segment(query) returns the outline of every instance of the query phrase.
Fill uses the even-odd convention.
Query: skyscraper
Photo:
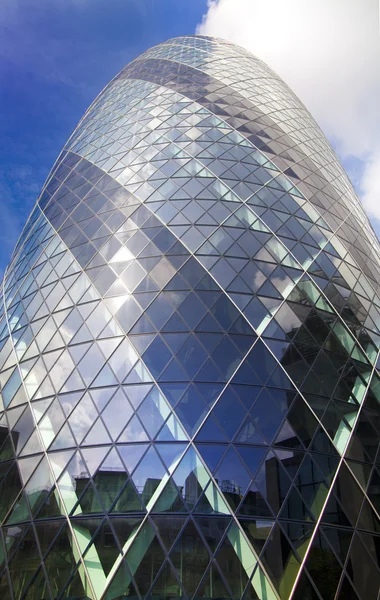
[[[61,598],[99,600],[184,598],[267,600],[376,600],[380,583],[380,458],[379,454],[380,390],[376,365],[380,336],[380,247],[354,190],[322,132],[294,94],[266,65],[243,49],[221,40],[191,36],[173,39],[149,50],[124,68],[94,101],[60,154],[21,235],[3,281],[0,312],[0,376],[2,407],[0,422],[1,600],[49,600]]]

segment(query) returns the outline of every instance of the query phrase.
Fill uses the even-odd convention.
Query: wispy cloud
[[[245,47],[270,65],[288,84],[296,93],[315,117],[343,161],[368,211],[374,217],[380,220],[380,46],[378,4],[377,0],[276,0],[265,2],[258,0],[209,0],[208,9],[197,29],[197,33],[222,37]]]

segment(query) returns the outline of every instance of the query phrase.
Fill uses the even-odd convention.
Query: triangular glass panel
[[[201,456],[205,462],[211,473],[213,473],[221,458],[224,454],[226,450],[227,446],[226,444],[215,445],[198,443],[196,447]]]
[[[284,499],[291,484],[291,481],[281,463],[273,453],[269,451],[262,465],[257,473],[254,480],[261,493],[269,503],[274,511],[277,513]],[[270,475],[271,473],[275,474],[273,480]],[[288,454],[283,458],[288,458]],[[272,492],[276,489],[276,493]]]
[[[241,526],[252,546],[257,555],[258,556],[262,550],[274,524],[274,520],[259,520],[243,519],[239,518],[239,523]]]
[[[108,365],[109,364],[105,364],[96,378],[92,383],[92,387],[97,387],[117,385],[120,383],[118,381]]]
[[[171,551],[170,557],[179,576],[182,584],[189,597],[193,595],[210,561],[210,556],[208,551],[205,546],[193,521],[190,519],[186,525],[184,530]]]
[[[319,453],[329,454],[333,456],[337,456],[337,451],[322,427],[319,427],[317,430],[311,445],[310,448],[313,452]]]
[[[309,521],[313,519],[313,518],[306,505],[303,501],[300,495],[294,486],[292,486],[288,495],[282,506],[279,516],[279,518],[304,521]],[[317,512],[317,517],[319,514]]]
[[[152,499],[156,502],[150,505],[151,510],[155,513],[160,512],[164,513],[168,512],[181,513],[188,513],[189,511],[184,502],[185,495],[183,494],[183,490],[179,490],[171,477],[162,481],[162,485],[158,491],[159,493]],[[191,502],[190,496],[188,499]]]
[[[34,570],[27,569],[27,558],[25,549],[22,544],[8,567],[14,594],[18,597],[25,597],[26,591],[33,578]],[[34,559],[37,566],[40,558],[38,557],[36,547],[30,559]],[[32,545],[35,544],[35,538],[30,530],[28,542]],[[8,585],[7,584],[3,590],[8,594],[5,598],[12,598],[8,589]],[[3,580],[7,580],[7,577],[2,577]]]
[[[86,592],[85,587],[87,588],[87,581],[84,588],[83,581],[83,576],[81,577],[79,569],[75,571],[75,572],[65,590],[65,595],[69,598],[73,597],[74,598],[78,597],[83,598],[87,600]]]
[[[313,462],[317,464],[325,479],[330,486],[332,480],[335,475],[337,468],[338,468],[339,460],[337,456],[329,456],[316,453],[310,453],[311,457],[313,458]]]
[[[107,577],[113,567],[115,562],[120,554],[120,550],[114,537],[112,530],[106,520],[98,530],[83,558],[86,565],[93,562],[97,563],[97,568],[102,570]]]
[[[117,439],[126,423],[129,421],[133,413],[133,410],[123,391],[119,388],[114,395],[103,411],[102,415],[102,419],[111,435],[112,439]]]
[[[146,521],[136,536],[132,545],[129,549],[126,555],[126,561],[130,568],[141,596],[144,597],[153,583],[156,576],[165,558],[163,550],[159,542],[151,525]]]
[[[159,391],[157,387],[154,387],[141,404],[138,410],[138,415],[149,435],[153,438],[169,415],[170,414],[170,410],[166,401]]]
[[[33,579],[33,580],[26,593],[23,597],[26,600],[34,600],[37,596],[44,597],[48,597],[48,588],[43,569],[41,567],[37,572]]]
[[[112,514],[124,513],[145,512],[145,509],[141,501],[141,495],[134,485],[130,479],[122,490],[117,499],[111,510]]]
[[[141,441],[141,442],[150,440],[149,439],[140,421],[136,415],[134,415],[127,425],[118,439],[118,443],[133,442],[137,440]]]
[[[81,449],[82,460],[84,460],[85,465],[90,476],[93,476],[99,467],[105,457],[109,451],[110,446],[98,446],[100,447],[86,448]]]
[[[58,450],[70,447],[75,447],[76,443],[73,437],[70,429],[67,423],[66,423],[59,432],[50,446],[48,450]]]
[[[359,600],[359,597],[355,591],[348,577],[349,576],[345,576],[342,582],[340,587],[340,591],[337,597],[337,600]]]
[[[199,499],[193,510],[196,513],[203,514],[226,515],[230,515],[231,510],[228,505],[223,496],[211,480],[210,483],[206,486],[205,490]],[[201,488],[198,484],[198,495],[200,492]],[[194,494],[191,497],[193,498]],[[192,501],[191,505],[193,505]]]
[[[118,469],[107,468],[107,464],[99,469],[94,478],[94,482],[101,504],[98,503],[98,511],[94,510],[90,512],[102,512],[102,505],[106,511],[109,511],[113,505],[119,493],[123,488],[127,480],[127,475],[121,467]],[[81,500],[82,509],[83,511],[83,503]],[[138,507],[140,508],[140,503],[138,503]],[[115,506],[112,510],[115,511]],[[88,510],[83,512],[89,512]]]
[[[97,389],[93,389],[90,394],[92,399],[94,402],[99,412],[101,412],[109,401],[112,396],[118,388],[116,387],[106,387],[108,388]]]
[[[318,533],[314,538],[310,547],[306,561],[305,566],[322,597],[323,598],[334,598],[336,593],[342,569],[337,559],[325,540]]]
[[[152,385],[148,384],[140,384],[138,385],[133,385],[123,386],[124,391],[127,395],[127,396],[135,410],[137,410],[143,400],[147,395],[152,388]]]
[[[148,504],[154,496],[154,500],[158,496],[161,489],[164,485],[168,476],[164,466],[153,447],[150,447],[148,451],[132,474],[133,481],[145,504]]]
[[[121,342],[122,338],[118,337],[113,337],[111,338],[102,340],[98,340],[97,344],[103,354],[107,360],[110,356],[115,350]]]
[[[277,523],[271,531],[269,538],[264,551],[261,555],[260,558],[269,576],[272,583],[276,588],[279,593],[280,597],[289,597],[296,577],[300,567],[300,562],[295,552],[284,533]]]
[[[176,404],[175,412],[182,425],[190,436],[194,435],[195,432],[206,415],[208,410],[203,399],[192,384],[188,388],[177,405]]]
[[[41,441],[39,436],[38,435],[36,430],[34,430],[19,455],[20,457],[27,456],[31,454],[39,453],[43,450]]]
[[[118,452],[122,459],[129,473],[132,473],[137,464],[146,450],[148,446],[147,444],[132,444],[122,445],[118,444],[117,447]]]
[[[366,498],[365,497],[363,504],[357,526],[361,529],[375,533],[380,533],[380,525],[379,518]]]
[[[51,466],[56,479],[58,479],[61,474],[68,463],[74,455],[74,453],[71,449],[67,451],[53,452],[48,454],[50,461]]]
[[[29,507],[27,502],[25,493],[21,492],[12,508],[12,511],[10,512],[6,521],[7,524],[18,523],[24,521],[30,520],[31,518]]]
[[[181,598],[183,594],[182,590],[180,586],[173,570],[169,563],[170,562],[165,562],[158,577],[155,582],[151,590],[149,595],[152,597],[176,597]]]
[[[216,564],[212,563],[199,588],[197,592],[196,597],[205,598],[220,598],[224,600],[231,600],[236,597],[228,590],[224,581]]]
[[[296,433],[287,419],[285,419],[278,433],[273,442],[275,446],[287,448],[292,449],[303,449],[303,445]]]
[[[251,476],[233,448],[230,448],[218,468],[214,476],[224,496],[235,511],[245,493],[248,486],[251,480]]]
[[[232,439],[241,425],[246,414],[245,408],[241,405],[232,389],[229,386],[219,399],[213,409],[212,414],[216,416],[219,422],[229,439]]]
[[[243,460],[245,464],[248,468],[253,478],[266,452],[266,447],[257,447],[243,446],[235,445],[235,448]]]
[[[45,499],[40,509],[36,514],[35,519],[43,519],[47,518],[58,517],[62,515],[62,511],[57,500],[58,496],[55,485],[50,493]]]
[[[234,443],[245,444],[268,445],[262,434],[254,424],[251,418],[247,416],[240,430],[234,439]]]
[[[25,492],[27,495],[30,507],[33,515],[37,513],[40,507],[44,502],[49,493],[52,488],[52,477],[46,457],[44,457],[25,487]]]
[[[50,549],[61,532],[65,525],[65,521],[61,519],[59,520],[52,521],[49,523],[44,523],[40,522],[36,524],[35,528],[37,533],[37,538],[39,542],[39,545],[42,556],[44,557]]]
[[[172,406],[173,408],[177,403],[188,386],[188,383],[183,383],[177,382],[179,383],[162,383],[160,387],[166,398]]]
[[[184,441],[188,439],[185,432],[180,424],[179,420],[172,414],[171,414],[159,432],[156,437],[157,441]]]
[[[328,489],[320,471],[313,462],[310,455],[306,454],[300,468],[294,481],[294,483],[311,513],[316,519],[320,514],[328,493]],[[309,481],[308,485],[303,484],[305,481]]]
[[[52,402],[52,398],[36,401],[32,403],[32,410],[34,415],[37,422],[41,419],[43,415],[46,411]]]
[[[158,532],[160,538],[168,552],[169,552],[174,543],[183,527],[185,523],[187,517],[183,516],[178,516],[172,515],[168,516],[164,515],[156,516],[152,516],[152,520]]]
[[[293,596],[294,600],[322,600],[322,596],[317,592],[306,573],[307,573],[305,569],[302,569],[301,574],[298,580]]]
[[[0,460],[1,462],[15,458],[14,449],[12,444],[11,437],[9,434],[5,439],[5,440],[0,450]]]
[[[116,573],[113,578],[111,583],[108,588],[104,596],[104,600],[113,600],[116,598],[130,595],[133,598],[138,597],[136,589],[132,581],[130,573],[124,561],[122,561],[117,569]]]
[[[29,457],[21,459],[19,459],[18,464],[20,471],[22,480],[24,485],[25,485],[35,470],[41,459],[43,455],[39,454],[39,455]]]
[[[342,565],[344,565],[346,558],[350,545],[353,533],[353,531],[348,529],[327,527],[323,526],[321,529],[324,535],[328,540],[333,549],[335,554],[340,561]]]
[[[80,363],[79,362],[85,354],[91,345],[90,341],[89,343],[84,343],[80,344],[70,347],[69,351],[71,356],[76,364]],[[49,364],[46,364],[47,368],[50,369]],[[46,357],[45,359],[45,364],[46,362]]]
[[[160,456],[169,472],[169,473],[173,473],[179,463],[179,460],[183,454],[187,446],[186,444],[182,443],[160,443],[156,444],[156,448]]]
[[[70,413],[75,407],[79,400],[83,395],[83,392],[72,392],[74,393],[62,394],[58,395],[61,405],[67,417]]]
[[[266,500],[254,481],[250,486],[238,510],[238,514],[242,516],[255,517],[267,517],[272,518],[272,512],[267,503]]]
[[[249,552],[245,553],[246,548],[241,548],[241,554],[236,551],[227,534],[224,539],[215,557],[215,561],[222,573],[228,573],[228,584],[231,589],[233,598],[241,598],[243,594],[248,581],[247,573],[244,567],[247,560],[250,562]],[[251,574],[254,563],[251,566],[249,575]],[[236,542],[234,538],[232,542]]]
[[[58,595],[65,586],[74,571],[76,564],[72,550],[72,535],[69,531],[68,526],[66,525],[55,542],[44,562],[48,578],[50,582],[52,589],[54,595]]]
[[[254,423],[258,428],[260,432],[262,432],[269,443],[271,442],[279,427],[283,420],[283,416],[277,405],[265,388],[254,404],[250,412],[251,417]]]

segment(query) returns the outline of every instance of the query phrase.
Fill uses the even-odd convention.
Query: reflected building
[[[380,336],[380,247],[360,202],[328,142],[304,106],[270,68],[243,49],[221,40],[190,35],[153,47],[124,68],[98,96],[76,128],[53,167],[16,246],[2,284],[0,310],[0,576],[0,597],[5,600],[233,599],[256,600],[376,600],[380,583],[380,437],[379,375],[376,366]]]

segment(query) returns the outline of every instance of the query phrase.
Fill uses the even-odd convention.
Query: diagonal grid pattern
[[[324,136],[291,91],[260,61],[226,42],[199,37],[174,39],[148,51],[124,69],[93,103],[57,160],[18,243],[3,282],[0,321],[0,376],[2,407],[0,431],[2,598],[77,598],[103,599],[180,597],[189,598],[375,598],[379,587],[378,524],[379,385],[376,364],[379,336],[378,245],[361,206]]]

